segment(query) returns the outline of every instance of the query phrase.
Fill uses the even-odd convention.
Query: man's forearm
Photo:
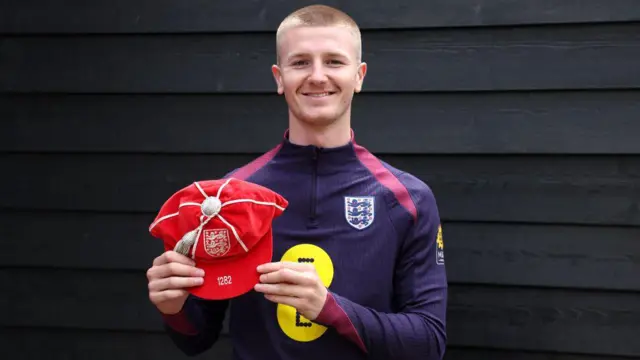
[[[429,304],[425,304],[420,310],[404,313],[383,313],[357,304],[334,293],[330,293],[325,307],[316,322],[335,328],[337,332],[344,336],[353,342],[372,359],[386,359],[411,360],[415,359],[428,360],[442,359],[446,345],[446,337],[444,321],[429,313]],[[433,301],[434,306],[438,306],[441,301]]]

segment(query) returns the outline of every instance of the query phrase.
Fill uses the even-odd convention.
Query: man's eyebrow
[[[287,55],[286,59],[290,60],[291,59],[307,56],[309,56],[309,53],[305,52],[295,52]],[[340,57],[347,58],[348,56],[347,54],[340,52],[333,51],[325,53],[325,55],[333,57]]]
[[[344,53],[340,52],[331,52],[327,53],[327,55],[335,57],[348,57],[348,55]]]
[[[295,52],[293,53],[287,54],[286,59],[290,59],[299,57],[304,56],[309,54],[302,52]]]

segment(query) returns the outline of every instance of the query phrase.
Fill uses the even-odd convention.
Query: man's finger
[[[190,258],[184,255],[178,253],[174,251],[169,250],[154,259],[153,264],[154,266],[158,266],[173,262],[183,263],[182,264],[194,266],[195,262]]]
[[[289,268],[285,268],[276,271],[260,275],[260,282],[265,283],[271,284],[282,283],[287,283],[299,285],[311,285],[315,284],[314,278],[311,273],[298,271]]]
[[[204,271],[193,266],[180,263],[176,262],[172,262],[159,266],[155,266],[149,269],[147,273],[148,280],[166,278],[172,276],[200,277],[204,276]]]
[[[169,277],[167,278],[159,279],[149,282],[149,285],[148,285],[150,292],[159,292],[167,290],[182,289],[195,286],[201,285],[203,282],[203,278],[199,277]]]
[[[284,261],[282,262],[275,262],[263,264],[258,266],[257,271],[261,273],[268,273],[277,271],[283,269],[289,269],[303,272],[316,271],[313,265],[306,263],[290,262]]]
[[[258,292],[271,295],[277,295],[293,297],[300,298],[308,298],[310,295],[310,290],[305,287],[292,284],[280,283],[278,284],[256,284],[254,288]]]
[[[152,292],[149,296],[150,300],[154,303],[160,303],[176,299],[183,297],[188,294],[186,290],[176,289],[168,290],[157,292]]]
[[[288,305],[296,309],[300,309],[301,308],[304,301],[304,300],[299,298],[286,296],[276,295],[265,294],[265,298],[270,301],[276,303],[286,305]]]

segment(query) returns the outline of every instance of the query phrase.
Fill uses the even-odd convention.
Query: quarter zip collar
[[[279,159],[286,161],[288,165],[298,164],[300,167],[292,166],[292,171],[309,171],[308,165],[314,167],[316,176],[332,173],[338,171],[347,167],[358,161],[355,153],[353,131],[351,139],[347,144],[341,146],[328,148],[319,147],[314,145],[300,145],[290,142],[288,136],[288,130],[284,136],[278,156]]]

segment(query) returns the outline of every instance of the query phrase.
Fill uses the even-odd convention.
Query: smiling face
[[[272,69],[278,88],[278,93],[285,96],[289,109],[291,121],[298,121],[314,126],[326,126],[338,121],[349,121],[351,104],[354,93],[360,91],[366,71],[366,64],[360,62],[359,47],[359,40],[352,30],[344,26],[299,26],[290,28],[283,32],[278,43],[278,51],[279,65],[274,65]]]

